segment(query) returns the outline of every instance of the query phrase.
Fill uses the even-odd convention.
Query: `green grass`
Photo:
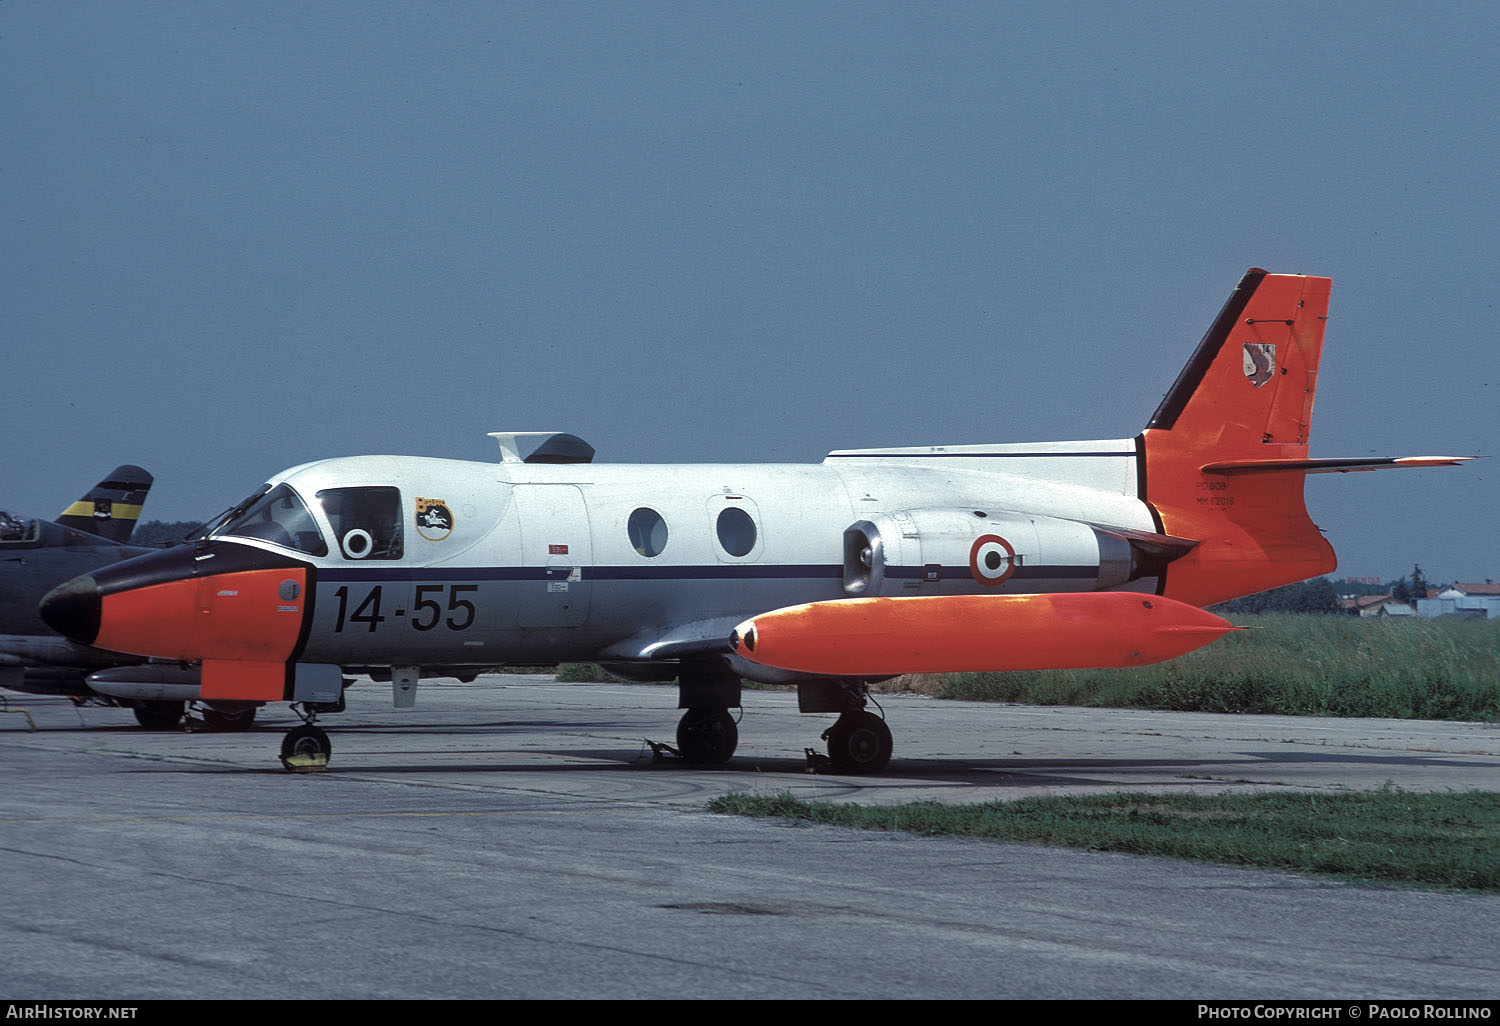
[[[1385,620],[1284,614],[1230,615],[1233,623],[1257,629],[1233,633],[1181,659],[1136,669],[948,674],[937,694],[944,698],[1105,707],[1128,707],[1219,712],[1500,721],[1500,622],[1480,620]]]
[[[1376,793],[1169,795],[1116,794],[949,806],[936,803],[867,807],[854,804],[803,802],[786,793],[771,796],[727,795],[710,801],[708,811],[929,835],[946,835],[1173,857],[1233,865],[1329,874],[1350,879],[1443,888],[1500,891],[1500,794],[1485,792],[1421,794],[1388,788]]]
[[[1231,614],[1229,620],[1252,630],[1235,632],[1194,653],[1169,662],[1132,669],[949,674],[901,678],[873,687],[877,691],[917,689],[943,698],[1035,704],[1242,713],[1500,721],[1500,620],[1390,620],[1290,614]],[[565,664],[557,668],[559,681],[619,681],[593,664]],[[762,687],[743,681],[747,690]]]

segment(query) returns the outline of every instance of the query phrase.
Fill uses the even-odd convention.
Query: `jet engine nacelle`
[[[939,508],[924,508],[875,514],[848,527],[844,534],[844,591],[851,596],[894,596],[914,594],[1023,593],[1102,590],[1122,585],[1137,575],[1135,555],[1127,538],[1077,521],[1003,511]]]

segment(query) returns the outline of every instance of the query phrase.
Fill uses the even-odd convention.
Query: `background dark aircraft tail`
[[[56,521],[65,527],[86,532],[123,545],[128,541],[140,516],[145,499],[153,481],[152,475],[138,466],[124,465],[116,468],[83,497],[66,508]]]

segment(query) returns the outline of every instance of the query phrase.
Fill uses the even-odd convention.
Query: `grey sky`
[[[741,3],[141,3],[0,2],[0,335],[6,368],[0,506],[51,516],[117,462],[139,462],[158,477],[147,518],[205,519],[283,467],[327,456],[381,451],[491,460],[490,430],[563,429],[582,435],[609,461],[817,461],[830,448],[1130,436],[1138,431],[1246,267],[1332,276],[1335,284],[1312,440],[1313,455],[1492,454],[1500,426],[1500,355],[1495,348],[1500,9],[1484,4]],[[1460,469],[1313,477],[1308,506],[1341,555],[1340,573],[1396,577],[1419,561],[1432,579],[1500,578],[1497,467],[1489,460]]]

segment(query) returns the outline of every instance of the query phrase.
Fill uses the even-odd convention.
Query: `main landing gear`
[[[199,711],[204,723],[211,729],[217,732],[241,732],[249,730],[253,726],[258,708],[254,703],[226,703],[205,706]]]
[[[856,679],[826,679],[802,681],[798,686],[799,710],[804,713],[839,713],[838,719],[820,736],[827,744],[827,758],[807,749],[811,771],[829,771],[848,774],[872,774],[884,770],[890,760],[893,748],[892,734],[883,717],[868,711],[867,706],[873,702],[865,683]]]
[[[741,706],[741,684],[739,676],[716,664],[700,664],[685,665],[678,673],[679,707],[685,710],[676,730],[676,751],[685,761],[702,765],[721,765],[728,762],[735,752],[738,742],[738,727],[730,710]]]
[[[886,768],[893,750],[893,738],[890,730],[882,718],[865,710],[845,711],[820,737],[827,742],[829,760],[838,772],[853,774],[865,774],[878,773]]]
[[[679,722],[676,734],[677,749],[680,755],[689,762],[708,765],[721,765],[731,758],[737,746],[738,738],[737,725],[727,709],[688,709]]]
[[[203,723],[213,730],[221,732],[235,732],[248,730],[253,726],[257,707],[254,703],[223,702],[211,705],[206,704],[200,709],[196,704],[193,709],[201,715]],[[133,713],[140,726],[149,730],[166,731],[176,730],[182,726],[187,704],[182,701],[150,700],[136,700],[131,703]],[[191,718],[188,725],[193,726]]]
[[[827,746],[827,756],[808,748],[809,770],[855,775],[880,773],[887,767],[893,752],[893,736],[883,717],[868,710],[873,701],[864,681],[846,678],[820,678],[798,682],[798,709],[804,713],[838,713],[838,719],[820,736]],[[740,706],[740,678],[718,667],[694,667],[679,674],[679,707],[685,709],[677,728],[676,751],[685,761],[702,765],[723,765],[731,759],[738,743],[738,727],[729,709]],[[652,744],[659,754],[663,746]]]
[[[142,700],[134,703],[133,712],[138,724],[147,730],[166,731],[177,729],[184,715],[185,703],[181,701]]]

